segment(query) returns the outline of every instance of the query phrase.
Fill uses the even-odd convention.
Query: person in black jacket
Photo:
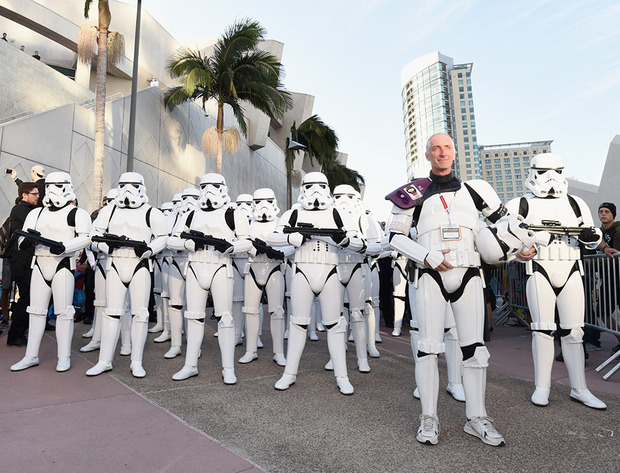
[[[13,235],[13,248],[9,259],[12,277],[16,284],[19,292],[19,298],[13,307],[12,322],[7,337],[7,345],[18,346],[25,346],[27,342],[25,334],[28,327],[29,316],[26,309],[29,304],[30,296],[30,284],[31,272],[30,265],[34,252],[34,246],[24,243],[21,248],[17,248],[17,238]],[[18,191],[21,201],[12,208],[9,218],[11,229],[22,229],[26,217],[30,211],[36,207],[39,200],[39,192],[36,182],[27,182],[19,184]]]
[[[39,198],[37,206],[42,207],[43,198],[45,195],[45,170],[43,166],[39,165],[34,165],[31,169],[31,176],[32,182],[36,183],[37,188],[39,192]],[[15,169],[11,169],[11,176],[18,186],[24,182],[17,177],[17,173]]]

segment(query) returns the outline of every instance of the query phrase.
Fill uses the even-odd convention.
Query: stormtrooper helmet
[[[199,203],[202,209],[207,210],[212,210],[220,208],[226,205],[230,202],[230,198],[228,194],[228,189],[224,178],[221,174],[213,173],[207,173],[201,178],[200,185],[200,198]]]
[[[272,189],[268,188],[260,188],[255,191],[253,195],[253,212],[254,218],[258,221],[264,222],[273,221],[277,216],[280,210],[277,204],[277,200]]]
[[[181,215],[197,207],[200,196],[200,191],[195,188],[186,188],[181,194],[181,200],[178,205],[178,211]]]
[[[251,213],[252,209],[253,196],[249,194],[239,194],[235,201],[236,205],[236,208],[239,209],[244,210]]]
[[[118,195],[118,189],[116,188],[111,188],[105,195],[103,201],[105,205],[112,203],[114,203],[116,198]]]
[[[346,184],[342,184],[335,187],[333,194],[334,198],[334,205],[340,210],[350,213],[362,212],[361,199],[360,194],[351,186]]]
[[[173,211],[176,212],[180,211],[179,210],[179,207],[181,203],[182,197],[182,193],[175,193],[172,198],[173,207]]]
[[[118,207],[125,208],[138,208],[149,201],[146,193],[146,189],[143,176],[138,173],[132,172],[125,172],[120,177],[118,187],[118,195],[116,198],[116,203]]]
[[[45,186],[45,195],[43,199],[43,205],[46,207],[51,207],[62,208],[70,202],[76,199],[70,175],[65,172],[53,172],[47,175]]]
[[[562,176],[564,165],[562,158],[559,155],[550,153],[539,154],[532,158],[528,177],[525,183],[526,187],[537,197],[560,197],[566,195],[568,188],[567,180]]]
[[[333,203],[327,178],[322,172],[310,172],[303,177],[301,188],[301,192],[298,201],[304,209],[311,210],[325,210]]]
[[[165,216],[169,215],[173,212],[174,208],[174,204],[171,202],[165,202],[161,205],[160,209]]]

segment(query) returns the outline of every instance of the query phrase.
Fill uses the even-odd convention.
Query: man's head
[[[7,35],[7,33],[3,33],[3,34],[2,38],[5,39],[6,39]]]
[[[31,168],[31,178],[33,182],[35,182],[45,177],[45,170],[43,166],[39,165],[36,165]]]
[[[25,45],[21,45],[20,49],[21,51],[25,51]]]
[[[438,133],[431,136],[427,142],[426,151],[426,159],[430,162],[433,174],[441,176],[450,174],[453,162],[455,158],[455,151],[453,139],[449,135],[442,133]]]
[[[614,221],[616,216],[616,208],[615,204],[609,202],[605,202],[599,205],[598,214],[601,223],[605,226],[611,225]]]
[[[39,192],[36,184],[32,182],[24,182],[18,186],[18,193],[21,198],[21,200],[29,203],[35,206],[37,205],[39,198]]]

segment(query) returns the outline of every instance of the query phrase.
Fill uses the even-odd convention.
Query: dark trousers
[[[26,332],[29,324],[29,315],[26,309],[30,303],[30,287],[32,270],[30,268],[30,261],[25,261],[21,259],[17,259],[11,258],[11,269],[13,281],[15,282],[19,293],[19,300],[14,304],[12,314],[12,320],[7,337],[7,341],[14,341],[19,338],[25,337]]]

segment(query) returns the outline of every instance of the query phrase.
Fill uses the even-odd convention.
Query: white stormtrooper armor
[[[19,371],[39,364],[38,355],[42,338],[44,334],[50,297],[54,299],[54,311],[57,317],[56,332],[58,355],[57,371],[62,372],[70,370],[70,352],[73,333],[75,309],[72,304],[74,287],[75,253],[89,245],[90,218],[87,212],[71,204],[75,199],[70,175],[64,172],[49,173],[46,179],[46,194],[44,200],[44,207],[32,210],[25,219],[23,230],[36,230],[40,236],[59,243],[53,247],[36,243],[32,267],[30,303],[27,309],[29,316],[29,329],[26,353],[22,360],[11,366],[11,371]],[[23,243],[24,237],[20,237],[19,244]]]
[[[366,247],[364,239],[364,245],[362,252],[354,251],[344,248],[339,249],[339,262],[337,269],[339,279],[348,296],[348,319],[355,343],[358,368],[360,372],[370,372],[370,367],[368,361],[368,334],[365,307],[366,297],[365,293],[366,257],[364,253]],[[359,237],[364,238],[363,232],[362,225],[366,219],[359,195],[351,185],[337,185],[334,190],[334,203],[347,227],[355,230]]]
[[[485,384],[489,353],[483,342],[483,328],[485,312],[480,258],[475,246],[475,237],[479,229],[479,212],[493,222],[505,214],[505,210],[492,187],[484,181],[476,180],[462,183],[451,174],[436,176],[431,173],[431,179],[420,179],[398,189],[386,197],[394,203],[390,227],[392,248],[415,262],[416,268],[413,280],[415,313],[419,327],[419,340],[414,348],[417,353],[415,372],[422,407],[421,424],[416,439],[422,443],[437,444],[439,431],[437,414],[438,378],[437,355],[445,351],[444,334],[446,312],[450,306],[454,316],[463,356],[463,385],[465,397],[467,421],[464,430],[491,445],[502,445],[505,441],[494,429],[487,415],[485,404]],[[411,239],[410,232],[413,225],[417,231],[416,240]],[[453,269],[439,270],[434,268],[448,268],[444,262],[451,264]]]
[[[380,325],[379,314],[379,301],[380,285],[378,265],[378,260],[382,252],[382,241],[384,233],[379,223],[374,217],[368,209],[366,209],[366,221],[364,235],[365,233],[367,246],[366,253],[367,257],[366,272],[366,306],[368,333],[368,353],[370,357],[379,357],[380,354],[376,347],[376,343],[382,341],[379,332]]]
[[[163,356],[169,360],[181,354],[183,326],[183,317],[182,310],[185,305],[186,290],[185,281],[188,262],[187,251],[177,251],[166,249],[162,253],[164,254],[163,271],[163,282],[165,289],[162,295],[162,301],[165,308],[164,317],[167,313],[167,323],[162,334],[153,340],[158,343],[170,340],[170,348]],[[182,193],[182,197],[175,211],[166,217],[166,224],[169,234],[171,234],[177,222],[187,213],[198,208],[200,195],[199,189],[187,188]]]
[[[218,320],[218,341],[220,348],[222,364],[222,376],[225,384],[235,384],[234,361],[235,333],[232,311],[233,274],[230,254],[247,253],[252,247],[249,237],[249,225],[246,216],[227,206],[230,200],[227,187],[223,176],[210,172],[201,178],[199,208],[185,214],[175,227],[168,243],[169,248],[182,251],[188,249],[188,265],[186,273],[186,305],[185,318],[187,322],[187,349],[184,367],[172,376],[174,380],[183,380],[198,374],[197,364],[204,333],[205,310],[208,292],[212,295],[215,315]],[[226,249],[217,250],[214,245],[197,245],[194,240],[181,237],[181,232],[199,231],[206,235],[223,240],[228,243]]]
[[[131,370],[134,377],[143,378],[146,374],[142,364],[143,352],[147,335],[149,314],[148,307],[151,290],[151,264],[149,258],[165,248],[168,235],[163,214],[160,210],[149,205],[143,178],[139,173],[129,172],[121,175],[118,187],[119,194],[116,199],[114,206],[107,205],[100,212],[92,231],[92,238],[109,234],[126,237],[128,240],[145,242],[148,248],[145,252],[121,244],[113,245],[100,241],[95,245],[99,251],[107,254],[106,267],[106,305],[105,314],[102,318],[102,337],[98,363],[85,373],[89,376],[95,376],[112,369],[112,363],[116,345],[121,328],[121,318],[125,312],[126,299],[129,292],[132,318],[131,327]]]
[[[99,349],[101,344],[101,318],[106,305],[105,292],[105,271],[107,255],[97,250],[95,245],[91,245],[91,247],[96,259],[93,266],[95,283],[95,288],[94,313],[92,326],[90,331],[82,336],[86,338],[91,338],[90,342],[86,345],[80,348],[80,352],[91,352]],[[117,188],[111,188],[105,195],[103,201],[105,206],[115,204],[115,200],[118,194]],[[100,211],[96,217],[99,217]]]
[[[235,328],[236,346],[242,343],[243,332],[245,325],[245,314],[242,309],[245,297],[244,294],[244,278],[248,268],[249,262],[247,253],[231,254],[233,273],[233,306],[232,310]],[[252,221],[252,209],[253,199],[251,194],[239,194],[233,206],[238,212],[245,215],[250,225]],[[262,348],[262,343],[259,336],[259,347]]]
[[[346,321],[340,312],[342,304],[342,288],[336,272],[338,261],[339,246],[349,247],[353,250],[362,250],[363,242],[353,235],[354,230],[346,228],[340,214],[333,206],[327,179],[322,173],[310,172],[303,178],[300,199],[301,208],[288,211],[281,217],[275,232],[270,235],[267,241],[270,245],[279,247],[290,245],[296,246],[291,292],[290,330],[288,340],[287,360],[284,374],[274,387],[279,390],[285,390],[295,383],[301,357],[306,341],[307,327],[311,319],[311,310],[313,299],[317,294],[320,302],[323,321],[327,329],[328,348],[334,367],[337,384],[342,394],[351,394],[355,391],[348,378],[346,363]],[[285,233],[286,227],[300,227],[305,224],[320,229],[342,229],[351,235],[338,242],[329,237],[321,236],[305,236],[300,232]]]
[[[554,226],[573,228],[574,231],[558,232],[547,246],[537,246],[534,258],[526,262],[526,273],[529,277],[526,286],[528,304],[532,319],[532,348],[535,371],[535,390],[530,400],[536,405],[545,406],[549,401],[554,350],[552,331],[560,330],[562,353],[568,372],[571,387],[570,398],[596,409],[605,409],[606,405],[589,391],[586,385],[584,369],[584,355],[582,342],[584,319],[584,291],[582,279],[583,273],[580,258],[580,244],[592,249],[599,244],[601,236],[600,231],[595,228],[590,210],[581,198],[568,195],[566,182],[562,176],[563,165],[562,160],[558,155],[548,153],[539,155],[532,159],[530,174],[525,184],[531,192],[520,198],[511,200],[507,206],[510,212],[519,213],[527,224],[547,228],[552,232]],[[556,308],[559,318],[559,330],[555,322]]]
[[[258,358],[257,350],[258,344],[260,319],[259,314],[260,301],[263,290],[266,292],[270,317],[270,325],[273,344],[273,359],[279,366],[285,366],[286,360],[284,353],[285,314],[284,307],[284,274],[283,269],[284,259],[274,259],[257,249],[257,254],[250,258],[250,262],[245,275],[245,303],[243,309],[246,317],[245,321],[246,333],[246,352],[239,362],[248,363]],[[254,241],[261,240],[264,245],[267,238],[275,229],[277,225],[277,216],[279,210],[273,189],[263,188],[255,191],[253,195],[253,212],[254,218],[250,228],[250,238]]]

